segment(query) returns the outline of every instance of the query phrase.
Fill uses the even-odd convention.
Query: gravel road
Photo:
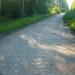
[[[27,27],[12,33],[4,36],[4,37],[0,39],[0,75],[75,75],[75,37],[71,32],[69,28],[65,25],[62,18],[63,18],[63,15],[61,13],[60,15],[56,15],[43,20],[31,25],[32,26]]]

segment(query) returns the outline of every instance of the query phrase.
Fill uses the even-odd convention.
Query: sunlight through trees
[[[68,6],[67,5],[66,0],[1,0],[1,6],[0,11],[1,9],[1,15],[6,17],[9,18],[19,18],[33,15],[42,14],[48,14],[49,12],[49,11],[54,13],[58,13],[63,12],[67,10],[68,10]]]
[[[68,4],[70,10],[73,0],[66,0]]]

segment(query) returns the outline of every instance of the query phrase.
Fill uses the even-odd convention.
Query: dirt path
[[[46,19],[32,25],[19,31],[13,33],[6,36],[1,39],[0,40],[0,70],[3,75],[75,75],[75,38],[70,31],[68,27],[65,26],[62,19],[63,15],[57,15],[50,18],[50,17]]]

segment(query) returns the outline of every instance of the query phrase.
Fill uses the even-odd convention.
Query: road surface
[[[31,26],[22,29],[7,35],[0,39],[0,75],[75,75],[75,37],[71,32],[69,28],[65,25],[62,18],[63,18],[63,15],[61,14],[59,15],[53,16],[31,25]]]

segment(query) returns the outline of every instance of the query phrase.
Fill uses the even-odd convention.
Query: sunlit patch
[[[33,61],[36,62],[37,65],[39,65],[43,63],[43,60],[40,58],[38,58]]]
[[[60,25],[59,27],[61,28],[68,29],[70,28],[68,26]]]
[[[49,31],[57,35],[59,35],[63,37],[70,38],[75,38],[75,36],[69,33],[56,31],[57,30],[50,29]]]
[[[51,59],[54,60],[55,63],[61,63],[61,62],[65,63],[66,62],[64,58],[59,56],[60,55],[52,55],[55,57]]]
[[[49,47],[49,45],[43,43],[41,44],[42,43],[36,40],[31,37],[30,37],[23,35],[19,36],[25,41],[27,41],[29,45],[33,47],[33,48],[37,48],[37,47],[48,50],[53,49],[52,47]],[[25,37],[25,38],[24,39],[24,37]]]
[[[70,55],[75,56],[75,50],[74,52],[75,48],[73,46],[63,45],[55,45],[57,51],[67,55]]]
[[[0,56],[0,60],[4,60],[6,58],[4,56]]]
[[[41,71],[45,71],[42,69],[46,68],[48,63],[41,58],[38,58],[34,59],[34,60],[33,64],[37,66],[35,67]]]
[[[25,39],[25,35],[23,34],[19,36],[23,39]]]
[[[50,46],[49,44],[40,42],[39,41],[29,36],[26,36],[25,34],[21,35],[21,38],[28,43],[28,45],[30,45],[32,48],[39,48],[45,50],[48,52],[48,51],[52,51],[54,50],[61,53],[66,55],[72,55],[72,56],[75,56],[75,51],[74,50],[75,50],[74,45],[71,44],[72,45],[60,44],[60,45],[57,45],[57,44],[51,44]],[[69,34],[66,34],[62,32],[62,33],[61,32],[59,33],[59,32],[56,32],[56,34],[62,35],[62,36],[70,37],[70,35]],[[52,32],[55,32],[55,31],[51,30]],[[36,64],[40,64],[40,62]],[[73,37],[71,36],[71,38]],[[24,37],[26,37],[24,38]],[[22,37],[23,36],[23,37]]]
[[[66,0],[68,4],[70,10],[73,0]]]
[[[72,63],[67,63],[65,64],[55,64],[56,68],[61,72],[65,74],[64,75],[65,75],[68,74],[66,75],[71,75],[75,74],[75,63],[70,64]]]

